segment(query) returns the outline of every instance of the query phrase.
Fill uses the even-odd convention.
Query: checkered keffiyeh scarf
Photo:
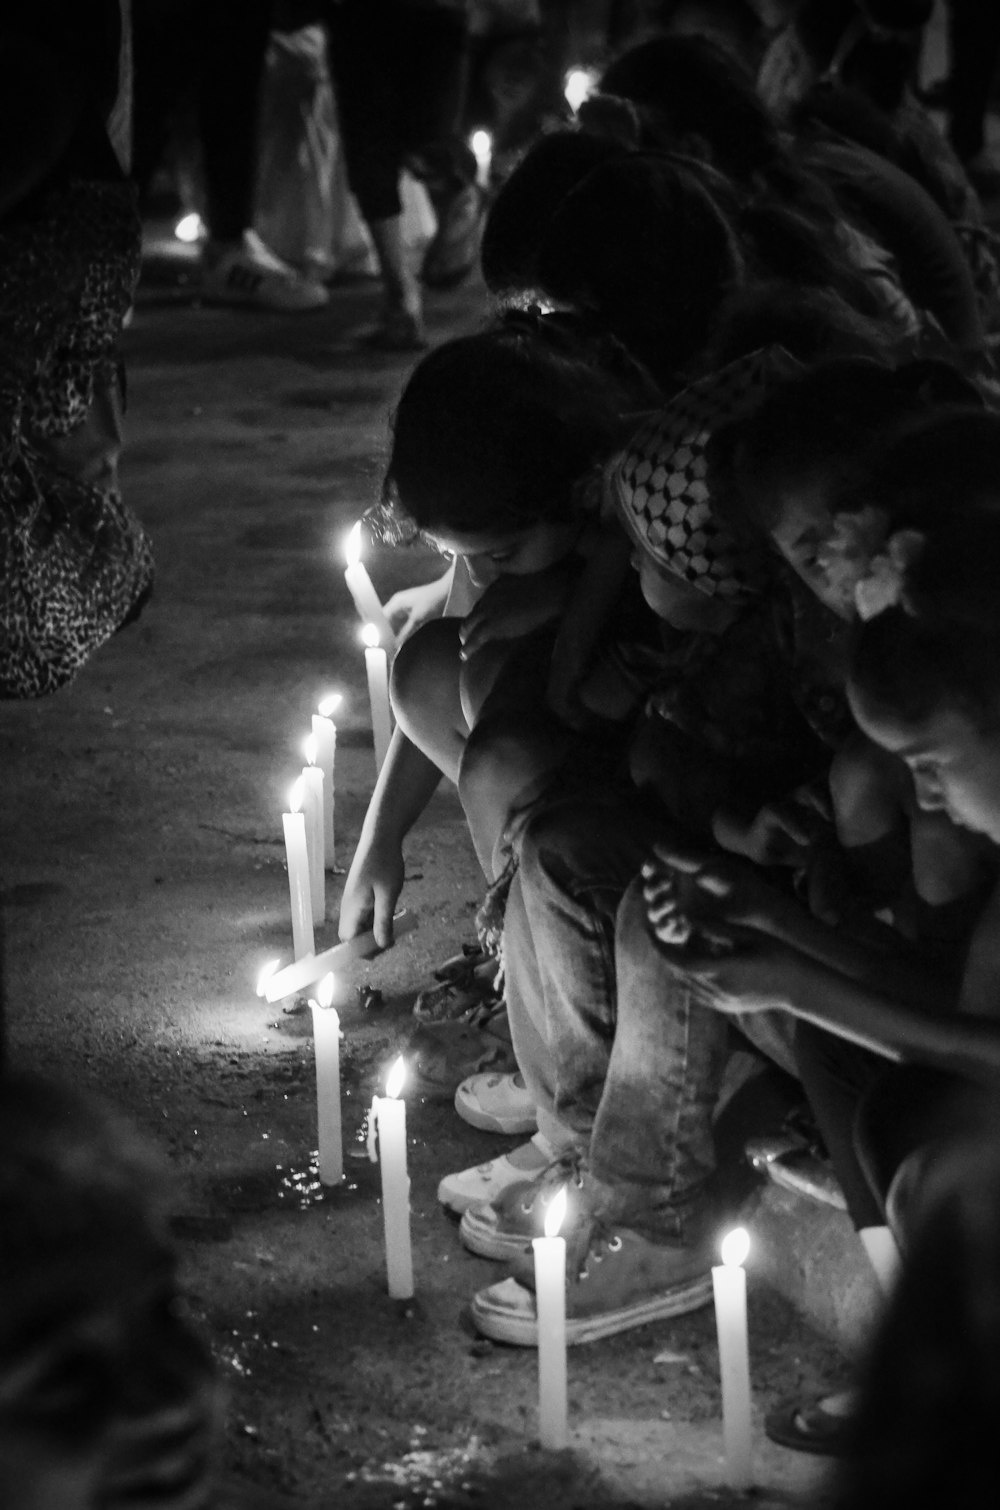
[[[713,433],[732,421],[744,418],[776,383],[798,370],[798,364],[779,346],[752,352],[683,390],[663,410],[647,418],[608,467],[606,481],[618,515],[641,550],[649,554],[661,567],[707,595],[733,600],[759,593],[767,581],[762,556],[741,540],[715,515],[708,482],[707,448]]]

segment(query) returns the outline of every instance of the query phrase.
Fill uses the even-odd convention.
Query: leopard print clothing
[[[77,433],[86,422],[97,390],[115,381],[118,341],[139,273],[141,228],[132,188],[125,183],[74,181],[56,187],[23,212],[0,223],[0,697],[36,697],[53,691],[71,679],[96,649],[114,633],[150,591],[153,571],[149,540],[115,487],[99,487],[61,467],[44,445]]]

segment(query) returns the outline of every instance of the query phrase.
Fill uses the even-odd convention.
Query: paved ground
[[[505,1147],[430,1102],[408,1106],[418,1303],[402,1313],[385,1296],[377,1176],[357,1140],[372,1092],[410,1027],[410,1001],[434,965],[468,939],[481,885],[454,794],[439,794],[409,844],[407,897],[420,928],[390,953],[341,980],[348,1186],[322,1200],[310,1156],[317,1138],[309,1019],[266,1006],[253,992],[262,962],[291,948],[280,815],[317,696],[335,686],[345,693],[337,762],[337,824],[341,858],[349,857],[373,781],[373,756],[354,613],[332,548],[371,498],[402,361],[359,355],[353,338],[374,312],[374,287],[341,288],[320,316],[272,317],[202,308],[176,280],[148,281],[126,341],[131,401],[124,484],[154,537],[159,573],[155,599],[138,624],[102,651],[73,687],[45,702],[2,707],[2,843],[11,1047],[15,1061],[95,1087],[126,1109],[161,1148],[176,1176],[177,1228],[191,1301],[230,1389],[228,1465],[241,1478],[311,1507],[397,1505],[705,1505],[725,1502],[714,1325],[710,1311],[574,1351],[569,1365],[573,1450],[550,1462],[535,1446],[535,1355],[476,1343],[462,1312],[473,1290],[497,1277],[491,1264],[468,1256],[434,1200],[439,1177]],[[750,1263],[751,1345],[757,1408],[836,1372],[837,1356],[761,1284]],[[759,1505],[818,1501],[819,1465],[767,1446],[758,1430]],[[381,595],[440,568],[426,553],[378,554],[370,564]],[[474,326],[484,306],[474,287],[437,300],[430,317],[435,338]],[[356,993],[363,982],[382,989],[385,1007],[365,1012]],[[334,942],[332,920],[318,942]]]

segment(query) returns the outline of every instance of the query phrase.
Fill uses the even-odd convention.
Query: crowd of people
[[[914,90],[914,62],[930,7],[904,0],[801,0],[797,6],[659,6],[671,20],[617,51],[574,120],[537,135],[494,194],[481,236],[489,321],[419,358],[395,406],[382,496],[369,518],[386,541],[430,543],[449,560],[439,580],[388,605],[405,630],[392,670],[395,730],[344,886],[339,932],[390,942],[407,837],[443,776],[456,785],[484,880],[479,945],[419,998],[414,1068],[474,1126],[529,1140],[440,1183],[466,1247],[498,1264],[498,1280],[470,1297],[474,1326],[489,1339],[529,1347],[538,1340],[530,1244],[557,1189],[568,1188],[567,1337],[579,1345],[706,1304],[720,1218],[716,1121],[737,1047],[799,1089],[885,1296],[884,1324],[849,1395],[795,1406],[773,1429],[781,1441],[842,1456],[841,1505],[978,1503],[986,1477],[994,1396],[1000,1147],[992,1096],[1000,1071],[996,910],[1000,877],[1000,248],[963,161],[982,152],[976,132],[950,142]],[[153,566],[143,530],[124,510],[115,475],[122,395],[116,340],[139,273],[137,201],[116,133],[124,37],[118,5],[105,6],[107,33],[81,28],[77,50],[49,46],[42,4],[5,55],[8,141],[0,193],[5,696],[37,696],[56,687],[149,596]],[[80,1099],[8,1077],[0,1104],[6,1308],[0,1307],[0,1476],[29,1504],[125,1503],[159,1484],[162,1503],[199,1503],[219,1419],[211,1367],[174,1307],[175,1259],[140,1150]],[[386,299],[375,341],[399,350],[424,346],[421,293],[401,240],[398,177],[405,160],[431,187],[440,231],[423,267],[423,286],[466,274],[470,224],[484,208],[466,152],[443,148],[463,47],[457,12],[414,6],[405,25],[437,26],[421,77],[447,62],[434,118],[377,119],[395,58],[367,0],[337,0],[328,18],[352,180],[376,247]],[[220,297],[247,303],[248,279],[284,280],[249,235],[248,172],[227,180],[224,151],[206,165],[222,185],[206,272]],[[60,646],[50,655],[27,608],[63,602],[90,628],[65,646],[67,613],[45,618]],[[104,618],[74,589],[105,550]],[[258,68],[268,7],[255,5],[246,36],[246,79]],[[68,558],[45,555],[67,520],[85,521]],[[60,1317],[71,1308],[94,1346],[77,1353]],[[88,1391],[95,1376],[115,1383],[95,1418]],[[315,290],[286,309],[322,307]],[[108,1227],[122,1238],[107,1269]]]
[[[980,1353],[940,1369],[955,1438],[940,1428],[900,1473],[900,1435],[919,1385],[886,1362],[900,1334],[934,1366],[944,1335],[922,1336],[936,1285],[957,1305],[990,1308],[998,1189],[988,1093],[996,1077],[998,771],[1000,484],[996,245],[962,166],[908,84],[917,30],[909,16],[873,1],[849,10],[843,33],[806,25],[823,7],[800,7],[798,50],[815,49],[810,68],[758,73],[718,41],[666,30],[621,51],[571,125],[540,135],[496,194],[484,231],[481,268],[494,305],[485,328],[439,345],[413,368],[394,411],[382,499],[369,516],[386,541],[431,543],[451,562],[438,584],[390,605],[408,624],[391,679],[397,725],[344,887],[341,936],[372,926],[386,944],[403,882],[403,842],[443,775],[456,784],[484,879],[479,955],[417,999],[416,1067],[476,1126],[531,1140],[440,1184],[468,1249],[497,1262],[502,1277],[470,1298],[475,1327],[492,1340],[532,1347],[538,1338],[530,1244],[556,1191],[568,1188],[568,1338],[581,1344],[706,1304],[720,1221],[714,1124],[733,1050],[743,1044],[799,1087],[886,1300],[885,1327],[859,1392],[794,1410],[774,1431],[804,1449],[849,1454],[842,1503],[963,1501],[980,1484],[984,1456],[968,1444],[994,1387]]]

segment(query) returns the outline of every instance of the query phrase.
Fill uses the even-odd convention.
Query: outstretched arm
[[[692,936],[686,944],[660,944],[670,961],[708,987],[705,1000],[729,1016],[756,1010],[783,1010],[871,1050],[891,1061],[920,1063],[994,1086],[1000,1076],[1000,1022],[963,1013],[921,1010],[888,997],[755,930],[736,927],[714,928],[711,935]]]
[[[383,949],[392,943],[392,916],[404,882],[403,839],[424,810],[441,778],[441,770],[396,728],[366,813],[358,845],[346,880],[339,917],[339,938],[347,940],[370,928],[374,931],[376,941]]]
[[[890,952],[871,946],[843,930],[832,928],[815,918],[793,898],[769,885],[753,866],[727,856],[707,855],[688,845],[675,842],[654,847],[655,859],[645,865],[647,903],[654,931],[678,913],[694,927],[734,924],[758,930],[847,978],[930,1011],[956,1001],[958,982],[929,969],[926,961],[898,935],[885,935],[899,946]]]

